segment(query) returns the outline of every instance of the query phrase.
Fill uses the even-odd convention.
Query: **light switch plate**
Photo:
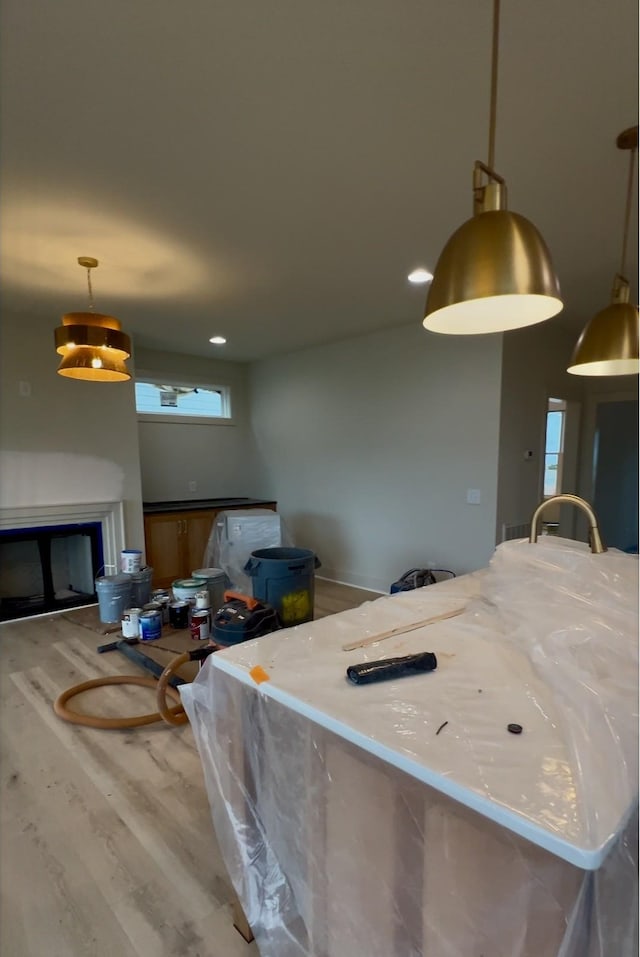
[[[476,505],[480,504],[481,500],[481,493],[479,489],[468,489],[466,499],[467,503]]]

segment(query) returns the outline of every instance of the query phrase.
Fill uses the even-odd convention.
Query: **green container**
[[[253,597],[275,608],[283,628],[314,620],[314,572],[321,564],[314,552],[306,549],[275,547],[255,550],[243,568],[251,578]]]

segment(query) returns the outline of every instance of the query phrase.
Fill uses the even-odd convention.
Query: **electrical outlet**
[[[480,504],[481,500],[481,493],[479,489],[467,489],[466,500],[468,504],[472,504],[476,505]]]
[[[23,397],[27,397],[31,396],[31,386],[30,382],[26,381],[19,381],[19,395]]]
[[[193,481],[189,481],[188,486],[188,488],[189,492],[196,492],[197,490],[197,482],[192,480]]]

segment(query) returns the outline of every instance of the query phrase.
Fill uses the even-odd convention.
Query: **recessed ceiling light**
[[[429,282],[433,279],[433,275],[427,270],[423,268],[417,268],[408,275],[408,280],[414,284],[424,284]]]
[[[221,336],[214,336],[209,339],[210,343],[214,344],[215,345],[222,345],[226,343],[226,338]]]

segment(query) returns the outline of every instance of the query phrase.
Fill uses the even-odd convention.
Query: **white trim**
[[[55,609],[48,611],[29,615],[25,617],[9,619],[0,622],[0,628],[5,625],[11,625],[17,622],[23,623],[27,621],[31,621],[38,618],[47,618],[56,615],[62,615],[69,612],[87,608],[95,608],[99,607],[98,603],[93,603],[85,605]],[[113,628],[117,630],[116,625]]]
[[[136,413],[138,422],[162,424],[178,424],[199,425],[234,426],[236,423],[232,418],[176,415],[168,415],[161,413]]]
[[[125,546],[123,502],[113,502],[85,503],[76,504],[62,503],[54,505],[26,506],[7,508],[0,508],[0,530],[5,530],[34,527],[40,525],[60,525],[74,523],[100,522],[102,527],[104,574],[113,574],[119,571],[119,553]]]
[[[343,585],[354,588],[357,588],[358,590],[370,592],[374,594],[383,596],[388,594],[387,592],[383,592],[376,589],[355,584],[351,582],[347,582],[337,579],[333,579],[316,574],[315,576],[316,580],[324,581],[326,582]]]

